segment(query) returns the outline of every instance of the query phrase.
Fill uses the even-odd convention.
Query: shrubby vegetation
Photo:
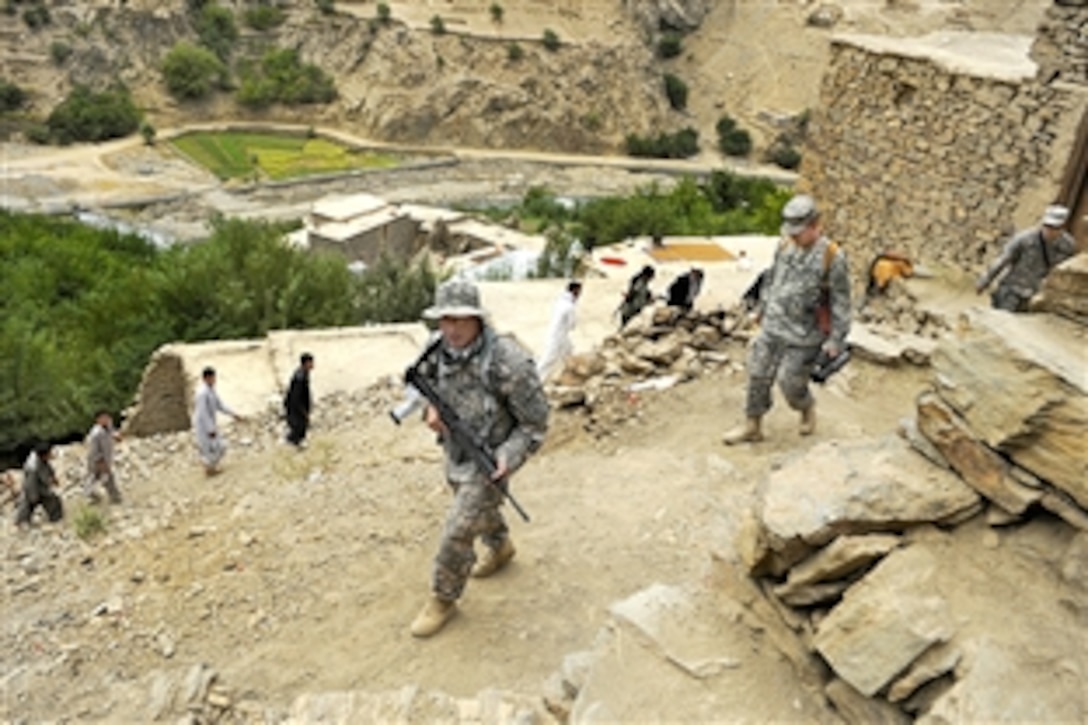
[[[50,44],[50,56],[54,64],[59,66],[64,64],[73,52],[72,46],[60,40],[54,41]]]
[[[210,50],[181,41],[169,51],[163,61],[162,70],[169,92],[180,100],[192,100],[204,98],[216,88],[226,85],[227,69],[223,62]]]
[[[247,26],[259,31],[266,31],[280,25],[286,20],[286,16],[284,12],[280,7],[273,5],[263,4],[247,8],[244,13],[244,20]]]
[[[21,108],[26,101],[27,95],[25,91],[19,86],[0,77],[0,113],[17,110]]]
[[[502,5],[493,1],[489,7],[490,16],[493,22],[500,23],[503,21],[504,13],[504,9]]]
[[[315,0],[319,10],[322,14],[331,15],[336,13],[334,0]]]
[[[524,58],[524,50],[517,42],[510,42],[507,47],[507,57],[510,62],[517,62]]]
[[[561,47],[561,42],[557,33],[550,29],[544,29],[542,37],[542,44],[548,51],[555,52]]]
[[[656,136],[639,136],[635,134],[629,134],[625,140],[626,150],[629,155],[637,157],[666,158],[688,158],[697,154],[699,150],[698,133],[694,128],[688,127],[673,133],[660,133]]]
[[[751,152],[752,144],[751,136],[747,130],[740,128],[732,117],[725,115],[718,120],[716,127],[718,138],[718,149],[727,156],[746,156]]]
[[[444,22],[438,14],[432,16],[430,23],[431,29],[434,34],[439,35],[445,34],[446,30]]]
[[[50,140],[63,144],[78,142],[95,142],[127,136],[138,129],[142,116],[125,88],[115,88],[97,93],[84,86],[76,86],[65,100],[52,110],[46,122]]]
[[[0,211],[0,322],[0,449],[9,449],[32,438],[55,438],[86,430],[89,415],[99,406],[119,410],[129,403],[150,353],[164,342],[261,336],[271,329],[316,327],[412,319],[431,301],[437,276],[427,268],[416,268],[386,260],[357,278],[338,257],[308,254],[280,243],[285,226],[219,219],[208,242],[161,251],[137,236],[93,229],[71,221],[37,216],[15,215]]]
[[[767,180],[742,177],[720,170],[701,182],[688,177],[669,190],[653,185],[641,188],[632,196],[597,198],[577,204],[563,204],[547,189],[540,187],[531,188],[515,208],[488,208],[483,212],[497,221],[517,217],[519,227],[528,231],[547,230],[546,236],[557,252],[568,248],[575,238],[587,249],[637,236],[672,235],[713,235],[755,233],[776,234],[779,227],[781,210],[791,192]]]
[[[682,53],[682,36],[677,33],[666,33],[658,42],[657,48],[658,56],[662,59],[669,59],[677,57]]]
[[[318,66],[303,63],[294,49],[269,50],[258,64],[247,64],[241,71],[242,82],[238,92],[238,101],[244,105],[255,108],[262,108],[277,102],[289,105],[328,103],[336,98],[337,93],[333,79]]]
[[[208,2],[203,4],[199,11],[196,22],[196,29],[201,45],[212,51],[222,62],[227,62],[239,35],[232,11],[213,2]]]
[[[664,74],[664,81],[665,92],[671,107],[675,110],[682,110],[686,109],[689,90],[687,84],[674,74]]]

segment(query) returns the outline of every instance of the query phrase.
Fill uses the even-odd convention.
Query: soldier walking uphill
[[[419,638],[436,634],[456,612],[455,603],[462,595],[468,576],[487,577],[502,568],[516,553],[499,507],[504,497],[496,484],[518,470],[545,439],[549,407],[531,356],[512,338],[497,336],[487,322],[477,288],[470,282],[454,279],[438,287],[434,306],[423,312],[426,318],[438,321],[442,339],[420,363],[421,373],[458,415],[494,451],[498,471],[488,478],[474,458],[453,440],[433,405],[424,413],[427,424],[438,433],[445,452],[447,481],[453,493],[433,571],[432,596],[411,624],[410,632]],[[485,547],[478,562],[473,546],[477,537]]]
[[[1069,217],[1069,209],[1063,206],[1054,205],[1046,208],[1039,227],[1018,233],[1008,242],[1001,255],[977,282],[976,291],[980,294],[987,289],[996,277],[1007,270],[991,297],[991,303],[994,308],[1015,312],[1027,311],[1030,298],[1038,292],[1042,282],[1052,268],[1074,254],[1075,242],[1069,233],[1062,230]]]
[[[782,241],[761,290],[755,313],[762,323],[761,331],[754,341],[747,360],[748,383],[745,424],[726,433],[722,441],[728,445],[762,440],[761,420],[772,406],[771,389],[776,377],[780,388],[791,408],[801,412],[801,435],[809,435],[815,431],[815,401],[809,389],[809,381],[814,365],[822,352],[832,359],[843,351],[850,324],[850,287],[847,262],[843,253],[823,235],[818,211],[811,196],[799,195],[790,200],[783,210]],[[824,314],[823,325],[818,316]]]

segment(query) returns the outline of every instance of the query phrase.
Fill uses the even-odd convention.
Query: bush
[[[403,261],[396,260],[383,254],[376,263],[362,274],[358,283],[358,305],[361,319],[367,322],[380,323],[415,321],[419,320],[423,311],[433,303],[435,287],[442,281],[442,276],[425,261],[413,265]]]
[[[439,15],[433,15],[430,21],[431,30],[434,34],[439,35],[444,34],[446,30],[443,20]]]
[[[672,74],[664,74],[665,92],[671,107],[676,110],[682,110],[686,109],[689,90],[687,85],[679,78]]]
[[[695,155],[699,152],[698,133],[694,128],[688,127],[672,134],[660,133],[656,137],[648,136],[644,137],[633,134],[629,134],[626,138],[626,150],[629,155],[637,157],[668,158],[687,158]]]
[[[750,133],[738,127],[735,120],[727,114],[718,119],[716,126],[718,137],[718,149],[727,156],[746,156],[751,152],[752,144]]]
[[[258,6],[247,8],[244,14],[244,21],[250,27],[261,32],[269,30],[280,25],[286,20],[286,16],[282,9],[274,5],[258,5]]]
[[[127,91],[119,88],[96,93],[84,86],[76,86],[65,100],[50,112],[47,122],[52,138],[63,145],[77,141],[94,142],[126,136],[136,131],[141,120],[141,113],[136,107]]]
[[[675,33],[668,33],[659,40],[657,48],[658,56],[663,59],[669,59],[677,57],[682,53],[682,36]]]
[[[197,24],[197,32],[201,45],[212,51],[221,61],[226,62],[230,57],[234,45],[238,38],[238,30],[231,11],[212,2],[202,6]]]
[[[100,509],[91,505],[85,505],[78,509],[73,520],[74,529],[78,538],[84,541],[88,541],[106,532],[107,528],[105,518]]]
[[[145,145],[150,146],[154,146],[157,131],[149,122],[145,121],[140,124],[139,132],[144,141]]]
[[[548,51],[555,52],[560,48],[561,42],[558,35],[552,29],[545,29],[542,36],[542,44]]]
[[[507,47],[507,57],[509,61],[514,62],[521,61],[524,57],[524,50],[517,42],[510,42]]]
[[[328,103],[336,98],[337,93],[333,79],[316,65],[303,63],[294,49],[269,50],[258,65],[245,67],[242,72],[242,82],[238,92],[238,102],[252,108],[262,108],[277,102],[287,105],[295,105]]]
[[[39,3],[32,6],[24,10],[22,16],[25,24],[32,30],[36,30],[50,24],[51,22],[51,15],[47,7],[43,4]]]
[[[336,10],[334,0],[315,0],[319,10],[322,14],[329,15],[335,14]]]
[[[70,45],[62,41],[53,41],[50,45],[50,55],[52,60],[55,65],[63,65],[72,54],[73,50]]]
[[[789,170],[795,170],[799,168],[802,160],[802,155],[793,145],[783,142],[777,142],[769,147],[766,154],[766,159],[784,169]]]
[[[4,112],[17,110],[23,106],[27,99],[27,95],[24,90],[15,84],[0,78],[0,113]]]
[[[493,22],[500,23],[503,21],[504,14],[504,10],[503,6],[496,2],[493,2],[489,7],[490,16]]]
[[[387,25],[391,22],[392,18],[391,8],[386,2],[378,2],[376,10],[378,19],[382,24]]]
[[[175,97],[182,100],[205,98],[215,87],[225,85],[226,67],[220,59],[210,50],[182,41],[175,45],[164,58],[162,70],[168,91]]]

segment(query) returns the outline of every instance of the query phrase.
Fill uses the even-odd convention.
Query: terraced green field
[[[238,178],[251,179],[255,177],[278,180],[356,169],[396,167],[401,160],[391,154],[354,150],[324,138],[268,133],[240,132],[196,132],[176,138],[172,143],[182,153],[208,169],[219,178],[225,180]]]

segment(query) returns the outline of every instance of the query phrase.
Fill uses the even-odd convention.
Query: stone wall
[[[863,36],[838,36],[833,43],[831,63],[822,83],[820,108],[813,115],[800,186],[814,193],[824,206],[828,233],[851,251],[856,271],[880,249],[897,248],[930,265],[976,272],[996,255],[1007,233],[1037,223],[1041,210],[1057,196],[1075,138],[1077,125],[1088,106],[1088,87],[1037,81],[1037,66],[1028,58],[1031,37],[975,33],[944,33],[919,39],[894,39]]]
[[[1057,78],[1066,82],[1088,86],[1088,0],[1058,0],[1048,10],[1044,21],[1039,28],[1037,41],[1032,50],[1032,58],[1039,64],[1039,78],[1044,79]]]

